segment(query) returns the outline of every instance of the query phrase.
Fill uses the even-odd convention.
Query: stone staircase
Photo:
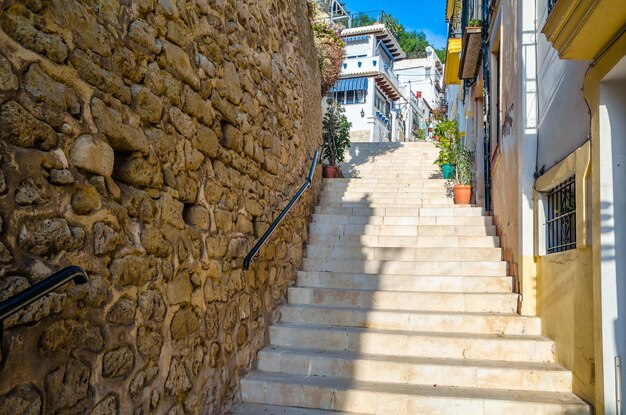
[[[438,150],[430,143],[354,144],[344,170],[355,178],[325,180],[320,202],[313,217],[306,255],[295,286],[289,289],[288,304],[281,307],[281,319],[269,328],[270,344],[258,354],[258,369],[242,380],[242,404],[230,413],[237,415],[266,414],[284,415],[361,414],[409,415],[426,414],[525,414],[591,414],[590,408],[572,392],[572,374],[555,362],[553,341],[541,336],[540,319],[516,314],[517,295],[511,292],[511,283],[491,218],[478,207],[454,205],[433,163]]]

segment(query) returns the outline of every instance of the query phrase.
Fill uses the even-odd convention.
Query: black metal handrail
[[[88,278],[86,273],[81,267],[75,266],[69,266],[51,275],[39,282],[31,286],[12,297],[0,302],[0,340],[2,336],[3,326],[4,320],[17,312],[33,303],[54,290],[72,280],[77,284],[83,284],[88,282]]]
[[[311,184],[319,156],[319,148],[315,152],[313,161],[307,178],[305,182],[292,198],[290,201],[280,214],[273,222],[267,230],[261,237],[247,255],[244,260],[243,267],[245,270],[249,270],[250,262],[262,247],[273,232],[290,210],[304,192]]]

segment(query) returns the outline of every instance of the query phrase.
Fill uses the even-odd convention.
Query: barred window
[[[547,253],[553,253],[560,252],[576,248],[576,206],[575,177],[571,177],[547,193],[546,230],[546,243]]]

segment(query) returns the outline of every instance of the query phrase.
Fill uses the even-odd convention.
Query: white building
[[[428,46],[424,54],[416,58],[411,57],[398,61],[394,66],[394,71],[402,87],[408,86],[412,95],[421,95],[427,102],[431,109],[437,108],[442,92],[443,66],[433,47]]]
[[[394,102],[401,98],[400,84],[393,70],[396,59],[405,58],[404,54],[395,35],[385,24],[376,23],[366,26],[344,29],[342,34],[346,43],[346,54],[339,80],[328,94],[344,106],[348,120],[352,123],[351,140],[355,142],[371,142],[392,141],[392,126],[396,115],[392,110]],[[374,20],[378,22],[385,21],[385,14],[381,11]]]

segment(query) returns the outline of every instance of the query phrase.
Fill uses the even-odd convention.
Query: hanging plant
[[[323,22],[314,22],[312,25],[319,66],[321,74],[321,92],[323,97],[337,81],[340,73],[345,54],[345,43],[341,35],[340,31],[335,30],[327,24]]]

